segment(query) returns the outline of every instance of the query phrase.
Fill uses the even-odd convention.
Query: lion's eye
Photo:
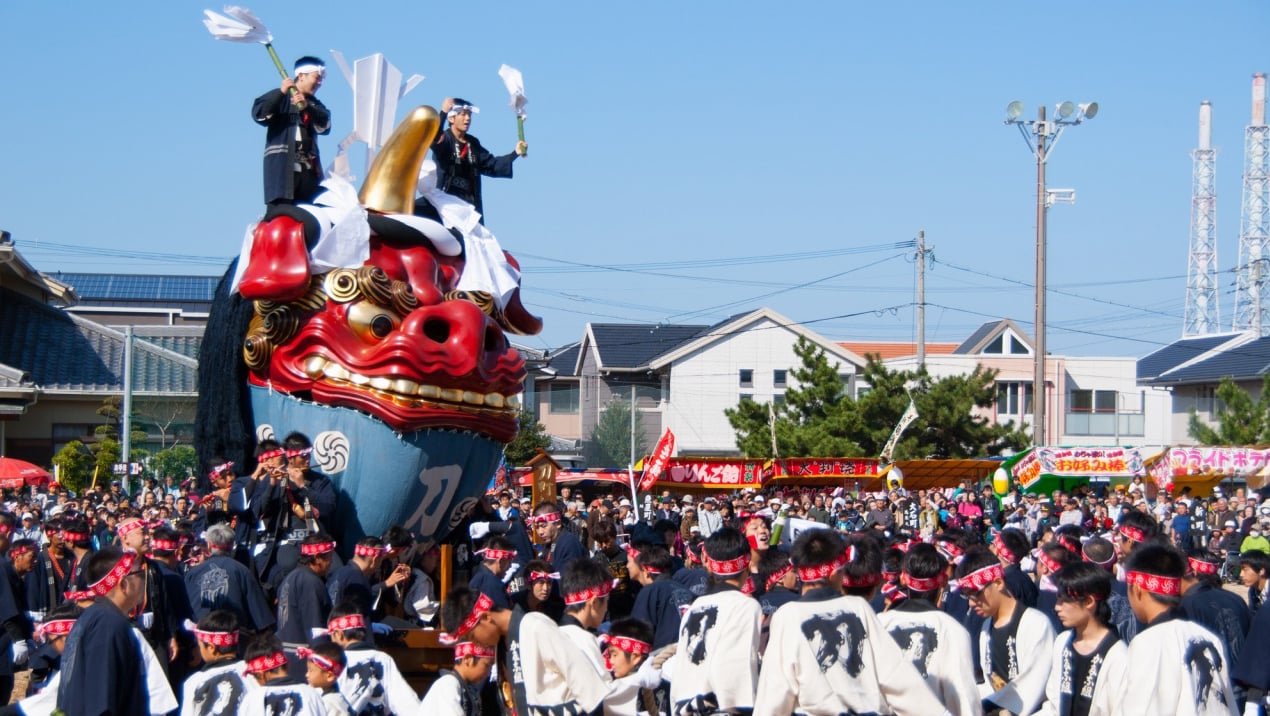
[[[388,310],[367,301],[360,301],[349,306],[347,312],[348,323],[353,330],[361,339],[371,343],[376,343],[388,337],[400,324],[400,317]]]

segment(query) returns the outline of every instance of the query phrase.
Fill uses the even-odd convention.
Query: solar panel
[[[207,302],[213,301],[216,284],[220,281],[218,276],[176,276],[117,274],[58,273],[55,278],[72,286],[83,301]]]

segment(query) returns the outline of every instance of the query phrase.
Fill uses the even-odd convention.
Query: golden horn
[[[435,137],[440,124],[439,114],[433,107],[424,105],[413,109],[397,127],[372,162],[359,195],[360,201],[367,209],[383,213],[412,214],[420,167]]]

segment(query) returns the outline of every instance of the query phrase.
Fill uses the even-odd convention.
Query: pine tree
[[[589,465],[597,467],[626,467],[631,461],[631,434],[632,430],[630,405],[626,401],[614,400],[608,404],[600,414],[600,418],[585,447],[585,454]],[[637,411],[635,415],[634,431],[635,439],[634,460],[638,461],[647,451],[646,441],[643,436],[642,416]]]
[[[532,410],[522,410],[519,415],[519,429],[515,438],[505,446],[504,451],[507,463],[512,466],[523,466],[528,460],[536,455],[539,449],[545,450],[551,446],[551,437],[542,423],[538,421],[537,415]]]

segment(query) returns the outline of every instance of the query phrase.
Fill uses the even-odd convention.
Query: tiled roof
[[[0,388],[21,388],[30,386],[31,383],[29,374],[22,370],[6,365],[0,364]]]
[[[999,328],[1002,322],[999,320],[984,323],[969,337],[958,346],[953,352],[959,354],[972,353],[974,349],[994,331]]]
[[[31,380],[44,391],[120,392],[123,386],[124,334],[40,303],[5,289],[0,289],[0,363],[29,373]],[[196,389],[196,361],[188,355],[163,348],[143,338],[133,338],[133,388],[138,393],[194,393]],[[194,338],[183,338],[187,349]]]
[[[1211,357],[1193,364],[1165,372],[1148,382],[1168,384],[1175,383],[1200,383],[1217,382],[1226,376],[1237,380],[1259,378],[1270,372],[1270,336],[1231,347],[1226,350],[1219,350]]]
[[[606,370],[634,369],[645,365],[654,358],[700,335],[711,327],[702,325],[616,324],[590,324],[590,330],[595,340],[595,348],[599,352],[601,363]]]
[[[865,357],[876,354],[882,360],[913,356],[917,355],[917,344],[913,342],[875,342],[853,341],[837,341],[838,345],[852,352]],[[928,342],[925,346],[927,355],[942,355],[954,353],[960,345],[956,343],[934,343]]]
[[[1141,381],[1152,380],[1173,369],[1233,339],[1238,337],[1238,334],[1218,334],[1181,339],[1161,348],[1140,359],[1137,363],[1137,378]]]
[[[576,374],[577,362],[581,344],[577,342],[552,352],[548,357],[547,366],[560,375],[572,375]]]

